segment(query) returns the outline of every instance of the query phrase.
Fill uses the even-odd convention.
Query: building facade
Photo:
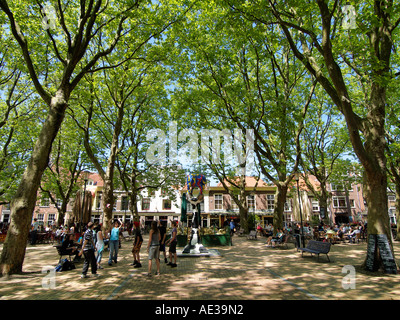
[[[353,185],[348,191],[341,185],[329,184],[327,189],[330,193],[330,202],[326,212],[330,223],[348,223],[362,221],[366,221],[368,209],[362,194],[362,186],[358,184]],[[170,199],[162,189],[154,191],[146,190],[142,191],[138,200],[137,205],[141,224],[148,228],[153,220],[161,220],[169,226],[173,220],[179,221],[181,214],[181,195],[186,191],[185,187],[178,189],[174,189],[174,199]],[[222,227],[227,221],[232,219],[239,223],[239,208],[220,182],[215,186],[206,186],[203,191],[204,199],[201,205],[201,226],[206,227]],[[273,222],[273,214],[275,206],[275,200],[276,187],[250,177],[246,177],[246,188],[247,196],[246,201],[250,214],[255,214],[262,226]],[[284,222],[299,221],[301,212],[303,221],[311,221],[313,216],[320,216],[320,206],[306,187],[304,183],[300,185],[300,198],[296,188],[292,188],[285,203]],[[103,188],[103,182],[98,174],[92,172],[88,177],[86,185],[81,188],[92,193],[91,216],[92,221],[102,223],[104,218],[102,210],[103,206],[102,196]],[[58,212],[56,206],[48,199],[39,195],[33,216],[44,226],[55,225],[58,219]],[[113,211],[113,218],[119,219],[127,223],[134,221],[129,208],[128,194],[123,191],[115,190],[115,201]],[[0,209],[0,222],[7,224],[10,220],[10,205],[2,205]],[[395,197],[392,193],[388,195],[389,215],[392,223],[395,223]],[[70,220],[75,199],[70,199],[64,221]],[[190,224],[192,208],[188,203],[188,224]],[[311,178],[315,184],[315,177]]]

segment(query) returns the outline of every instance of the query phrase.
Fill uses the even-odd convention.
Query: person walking
[[[96,258],[97,266],[98,269],[103,269],[102,265],[101,267],[102,254],[104,250],[104,239],[101,227],[101,225],[99,225],[95,228],[97,229],[96,232],[97,237],[96,246],[97,254]]]
[[[109,257],[108,264],[110,267],[112,265],[112,261],[114,261],[114,263],[117,263],[119,244],[120,233],[120,229],[123,225],[123,224],[119,219],[114,222],[114,226],[110,233],[109,247],[110,251]]]
[[[172,226],[173,228],[171,232],[171,236],[170,239],[167,240],[166,245],[169,245],[169,256],[170,262],[166,265],[170,265],[172,267],[177,267],[177,263],[176,265],[177,259],[176,249],[177,241],[177,223],[176,221],[172,221]]]
[[[140,223],[141,222],[135,221],[134,224],[135,227],[134,232],[134,238],[132,252],[134,260],[132,264],[134,268],[138,268],[142,267],[141,263],[140,262],[140,252],[141,246],[143,242],[143,238],[141,234]]]
[[[157,221],[152,221],[151,228],[149,235],[149,239],[148,243],[147,248],[149,254],[148,259],[149,259],[148,270],[148,276],[151,276],[152,263],[152,259],[155,259],[157,268],[156,276],[160,274],[160,269],[159,252],[160,242],[161,238],[160,233],[157,227]]]
[[[94,224],[90,221],[87,226],[88,227],[84,235],[83,239],[84,239],[82,247],[82,249],[79,254],[79,256],[81,256],[83,252],[85,258],[83,266],[81,278],[87,278],[87,274],[89,266],[90,264],[91,268],[91,272],[93,276],[98,276],[97,271],[97,263],[95,255],[95,246],[93,236],[93,230]]]

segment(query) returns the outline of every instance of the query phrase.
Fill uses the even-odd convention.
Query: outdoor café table
[[[46,238],[47,233],[39,232],[41,233],[37,233],[37,243],[44,243],[44,241]]]

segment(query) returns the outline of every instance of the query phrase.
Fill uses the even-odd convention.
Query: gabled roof
[[[256,177],[246,176],[244,182],[246,187],[254,188],[255,186],[260,187],[267,187],[271,186],[266,183],[261,179],[257,179]],[[242,183],[242,179],[241,177],[237,177],[233,179],[229,179],[232,181],[232,180],[238,184],[240,184]],[[223,187],[222,181],[217,184],[217,187]],[[231,185],[228,180],[225,180],[228,187],[232,186]]]

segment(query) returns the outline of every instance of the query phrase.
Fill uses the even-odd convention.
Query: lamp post
[[[83,216],[83,212],[85,207],[85,199],[86,187],[88,179],[89,174],[88,172],[84,172],[83,176],[84,178],[84,188],[82,204],[82,208],[80,217],[80,221],[79,232],[82,233]]]
[[[298,198],[300,214],[301,228],[301,234],[303,249],[305,246],[304,233],[303,224],[302,215],[301,202],[299,186],[299,182],[300,174],[297,172],[295,172],[294,176],[294,180],[295,180],[297,184],[297,188]]]

